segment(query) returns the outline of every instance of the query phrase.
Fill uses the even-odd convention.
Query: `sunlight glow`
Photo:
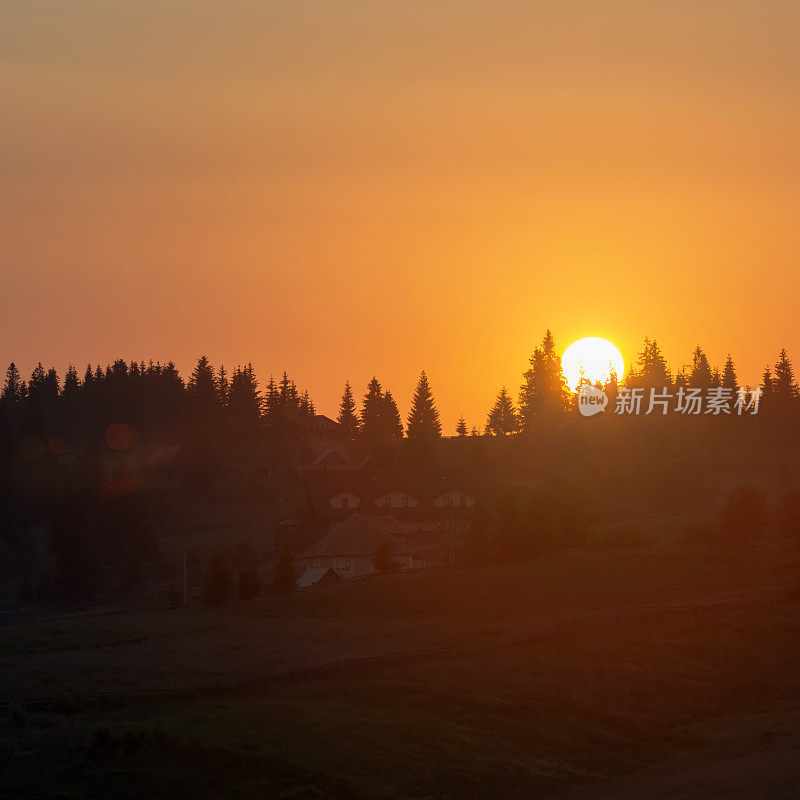
[[[576,392],[581,382],[588,381],[593,384],[597,382],[604,384],[611,378],[612,369],[616,374],[617,379],[621,380],[624,373],[624,361],[620,352],[614,344],[605,339],[597,337],[586,337],[573,342],[564,352],[562,356],[562,371],[571,390]]]

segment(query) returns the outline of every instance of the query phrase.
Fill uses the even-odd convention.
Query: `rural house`
[[[405,570],[428,567],[428,561],[419,555],[410,547],[390,532],[391,528],[396,526],[396,521],[386,517],[371,518],[359,513],[353,513],[349,518],[334,523],[329,533],[309,548],[302,556],[303,571],[332,568],[341,578],[353,578],[377,572],[374,562],[377,554],[396,563],[398,569]]]

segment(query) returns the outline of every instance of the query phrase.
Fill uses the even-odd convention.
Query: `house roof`
[[[337,582],[343,579],[330,567],[316,567],[307,569],[298,579],[296,586],[299,589],[307,588],[315,585],[325,579],[325,582]]]
[[[348,518],[333,525],[331,532],[313,545],[303,554],[303,558],[313,558],[323,556],[373,556],[379,546],[385,547],[387,555],[413,554],[412,549],[387,531],[385,517],[383,523],[376,522],[375,518],[366,516],[360,513],[354,513]]]
[[[354,466],[355,462],[353,455],[343,441],[334,439],[318,440],[312,439],[304,442],[296,451],[293,459],[295,466],[318,466],[330,460],[336,461],[349,468]]]
[[[334,420],[322,414],[316,414],[305,424],[305,430],[321,433],[333,433],[337,434],[343,431],[341,424]]]
[[[343,491],[359,496],[361,502],[360,511],[380,511],[374,502],[384,495],[394,491],[403,492],[417,499],[420,504],[420,509],[393,509],[393,513],[418,513],[422,510],[433,510],[434,500],[446,492],[457,490],[472,496],[486,495],[486,485],[473,474],[463,469],[446,470],[403,468],[365,468],[349,470],[320,470],[304,472],[303,478],[313,512],[319,516],[331,516],[330,498]]]

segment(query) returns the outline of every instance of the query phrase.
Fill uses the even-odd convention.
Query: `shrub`
[[[276,563],[274,583],[273,584],[275,591],[284,594],[294,591],[296,584],[297,576],[292,553],[285,543],[279,552]]]

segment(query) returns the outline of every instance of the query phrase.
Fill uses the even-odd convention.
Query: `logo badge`
[[[578,392],[578,407],[581,414],[588,417],[593,416],[605,410],[608,403],[608,398],[604,391],[589,384],[583,384]]]

